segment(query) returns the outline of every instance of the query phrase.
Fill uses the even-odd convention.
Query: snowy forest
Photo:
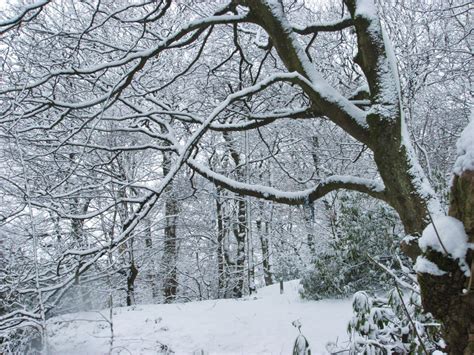
[[[0,354],[436,354],[473,355],[474,349],[474,146],[472,2],[463,0],[1,0],[0,5]]]

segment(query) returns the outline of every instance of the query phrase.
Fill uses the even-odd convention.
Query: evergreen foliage
[[[315,256],[313,264],[302,278],[303,289],[301,293],[304,298],[317,300],[322,298],[347,297],[360,290],[369,290],[374,291],[387,289],[388,276],[380,274],[380,268],[369,259],[374,258],[386,265],[393,265],[399,242],[400,228],[396,215],[391,209],[380,203],[376,203],[359,194],[345,194],[339,200],[338,211],[332,223],[334,233],[325,250]]]
[[[351,336],[351,352],[357,354],[430,354],[437,350],[441,350],[444,344],[440,336],[440,326],[431,315],[423,312],[419,293],[413,290],[403,291],[397,286],[388,293],[388,297],[371,296],[362,291],[355,293],[353,303],[354,315],[348,327],[348,331]]]

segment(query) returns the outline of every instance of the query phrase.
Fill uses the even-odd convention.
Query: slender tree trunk
[[[314,221],[314,204],[309,201],[303,205],[303,215],[305,224],[305,228],[307,236],[307,242],[311,261],[313,261],[315,257],[316,252],[315,243],[316,237],[314,233],[315,232]],[[311,154],[316,174],[316,176],[319,176],[319,159],[318,155],[319,145],[319,141],[317,136],[312,136],[310,142],[312,149]]]
[[[218,277],[218,298],[225,296],[227,283],[226,276],[226,266],[224,254],[225,225],[224,213],[223,208],[223,204],[221,200],[221,192],[222,188],[216,185],[216,205],[217,239],[217,255]]]
[[[178,252],[177,245],[177,225],[179,210],[179,203],[173,195],[173,186],[171,185],[167,190],[168,194],[166,198],[165,207],[165,218],[164,245],[162,263],[164,271],[163,292],[166,303],[170,303],[176,299],[178,285],[177,276],[177,256]],[[163,172],[166,176],[171,166],[171,159],[168,153],[163,153]]]
[[[239,298],[243,296],[244,285],[245,275],[245,263],[246,259],[245,248],[247,232],[246,219],[246,204],[243,196],[237,195],[238,200],[237,203],[238,209],[237,224],[234,228],[234,236],[237,243],[235,265],[235,270],[236,282],[233,289],[233,298]]]
[[[135,281],[138,274],[138,270],[134,262],[134,256],[133,245],[134,237],[133,237],[119,247],[119,252],[125,259],[126,264],[128,264],[128,268],[126,271],[126,302],[127,306],[135,305]],[[122,226],[122,229],[127,222],[132,212],[131,208],[127,202],[124,202],[118,206],[118,212]],[[119,163],[118,168],[121,174],[121,178],[124,182],[128,181],[127,175],[123,166]],[[117,194],[120,199],[124,199],[128,197],[128,193],[126,189],[123,188],[118,190]]]
[[[151,221],[148,219],[144,221],[146,225],[145,230],[145,246],[146,250],[150,253],[151,257],[149,261],[149,267],[146,278],[151,291],[151,297],[153,301],[157,299],[160,294],[157,285],[156,263],[153,257],[154,253],[153,245],[154,245],[151,225]]]
[[[164,234],[164,244],[163,265],[165,269],[165,273],[163,289],[166,303],[172,302],[176,298],[178,285],[177,278],[177,227],[176,229],[179,210],[177,201],[169,198],[165,203],[166,224]]]
[[[247,208],[245,196],[238,194],[236,195],[237,205],[237,225],[234,225],[233,232],[237,245],[236,255],[234,269],[234,275],[236,279],[233,289],[233,297],[238,298],[242,297],[244,290],[245,270],[246,252],[245,247],[247,235]],[[230,156],[236,168],[236,172],[238,179],[243,180],[245,177],[241,165],[241,161],[240,154],[234,146],[230,132],[224,132],[223,136],[228,146]]]
[[[126,302],[127,306],[131,306],[135,304],[135,281],[138,274],[138,269],[137,269],[134,261],[133,252],[133,246],[131,245],[129,247],[129,253],[131,253],[130,258],[130,264],[127,276],[127,293]],[[131,240],[129,244],[132,244],[133,240]]]
[[[261,248],[262,256],[262,264],[263,268],[265,285],[268,286],[274,284],[273,276],[273,272],[271,266],[270,256],[269,235],[269,222],[267,221],[263,222],[264,218],[264,208],[265,204],[264,200],[259,202],[260,215],[256,222],[257,232],[259,236]]]
[[[84,220],[80,219],[71,219],[71,233],[77,244],[80,247],[87,248],[87,237],[84,231]],[[77,286],[81,301],[81,310],[87,310],[92,307],[90,299],[87,295],[86,289],[84,287],[81,282],[81,276],[77,276],[76,281],[75,280]],[[75,198],[73,203],[73,209],[75,212],[75,214],[86,214],[88,209],[90,200],[87,200],[81,204],[80,198]]]
[[[314,208],[312,203],[305,203],[302,208],[304,222],[307,240],[307,243],[310,255],[310,259],[312,260],[315,258],[316,250],[315,244],[314,225]]]

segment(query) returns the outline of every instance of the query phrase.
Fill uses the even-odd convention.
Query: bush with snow
[[[359,292],[354,295],[353,304],[354,316],[349,325],[348,330],[351,336],[350,349],[354,354],[420,354],[431,353],[436,350],[441,350],[444,343],[440,336],[440,326],[430,314],[423,313],[419,293],[412,291],[403,291],[397,287],[390,291],[386,297],[372,296],[364,292]]]
[[[337,219],[334,224],[335,235],[329,243],[328,248],[315,256],[313,265],[308,269],[302,279],[303,288],[301,294],[304,298],[311,299],[336,298],[347,297],[360,290],[369,290],[378,291],[387,289],[388,276],[380,273],[380,268],[370,259],[376,259],[387,265],[392,265],[398,248],[401,230],[397,217],[393,211],[380,203],[371,203],[370,199],[359,194],[351,194],[347,193],[341,199]]]

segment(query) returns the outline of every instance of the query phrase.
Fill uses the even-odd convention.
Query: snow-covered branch
[[[293,29],[296,33],[304,35],[311,34],[319,32],[330,32],[339,31],[350,27],[354,24],[353,20],[349,17],[344,17],[344,18],[336,21],[324,23],[316,23],[306,26],[293,26]]]
[[[6,20],[0,21],[0,35],[3,34],[19,25],[23,22],[26,22],[31,20],[37,16],[40,13],[44,6],[50,2],[50,0],[41,0],[26,6],[22,9],[21,13],[16,16]],[[28,18],[26,17],[29,13],[30,15]]]
[[[330,192],[340,189],[346,189],[366,193],[375,198],[385,200],[384,188],[383,184],[372,180],[350,176],[333,176],[322,180],[315,186],[305,190],[293,192],[283,191],[271,187],[255,184],[243,183],[229,178],[221,174],[215,172],[193,159],[188,159],[187,164],[202,176],[219,186],[236,193],[243,195],[250,196],[288,205],[301,205],[318,200]]]

